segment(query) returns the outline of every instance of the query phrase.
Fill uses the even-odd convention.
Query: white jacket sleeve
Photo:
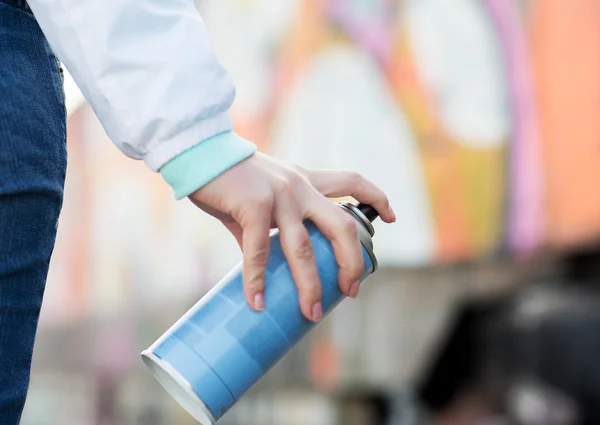
[[[204,24],[192,0],[29,0],[29,4],[41,28],[58,58],[64,63],[102,123],[108,135],[125,154],[136,159],[144,159],[148,166],[156,171],[176,156],[205,140],[232,129],[232,122],[227,112],[235,96],[235,89],[228,75],[212,53]]]

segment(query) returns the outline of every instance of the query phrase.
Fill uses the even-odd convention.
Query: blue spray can
[[[265,277],[265,309],[261,312],[254,311],[247,304],[244,296],[241,263],[226,276],[149,348],[142,353],[142,359],[159,382],[201,425],[214,425],[234,404],[250,388],[300,340],[314,327],[315,323],[308,320],[301,314],[297,290],[288,264],[284,256],[278,232],[271,234],[270,256]],[[332,311],[344,297],[338,286],[338,268],[330,242],[310,221],[306,224],[313,246],[322,288],[322,306],[324,316]],[[362,246],[364,266],[363,280],[377,269],[372,240],[374,230],[371,223],[377,216],[377,212],[368,205],[343,202],[338,205],[355,219]]]

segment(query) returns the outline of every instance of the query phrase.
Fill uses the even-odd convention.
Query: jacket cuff
[[[175,157],[197,145],[200,141],[204,141],[216,135],[231,131],[233,127],[233,123],[228,113],[224,112],[208,118],[204,118],[199,122],[182,131],[175,132],[174,136],[162,141],[154,143],[148,150],[144,157],[145,162],[151,170],[158,171],[167,163]]]
[[[173,188],[176,199],[182,199],[204,186],[235,165],[253,155],[256,151],[255,145],[232,132],[225,132],[212,137],[198,144],[177,156],[163,166],[160,170],[163,179]]]

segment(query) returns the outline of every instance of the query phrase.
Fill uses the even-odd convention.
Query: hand
[[[259,152],[224,173],[188,197],[196,206],[220,220],[235,237],[243,252],[243,270],[245,295],[248,303],[255,311],[264,309],[265,268],[269,258],[270,229],[279,228],[282,247],[298,289],[300,306],[303,314],[309,320],[318,321],[322,318],[321,287],[311,241],[302,220],[310,219],[332,243],[339,268],[339,285],[343,293],[353,298],[357,296],[364,265],[360,243],[354,220],[327,197],[350,196],[375,208],[384,222],[390,223],[395,221],[395,215],[383,191],[355,172],[331,170],[307,170],[287,164]]]

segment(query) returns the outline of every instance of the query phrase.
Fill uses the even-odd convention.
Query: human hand
[[[327,198],[349,196],[376,209],[384,223],[394,222],[396,218],[386,196],[381,189],[355,172],[340,170],[309,170],[285,163],[261,153],[257,153],[225,172],[189,197],[196,206],[220,220],[235,237],[243,252],[243,271],[245,296],[252,309],[259,310],[264,309],[265,268],[269,258],[269,235],[272,228],[279,228],[282,247],[297,286],[302,313],[309,320],[318,321],[322,318],[321,287],[311,241],[302,220],[310,219],[331,242],[339,268],[339,287],[344,294],[353,298],[357,297],[364,266],[361,246],[354,219]]]

